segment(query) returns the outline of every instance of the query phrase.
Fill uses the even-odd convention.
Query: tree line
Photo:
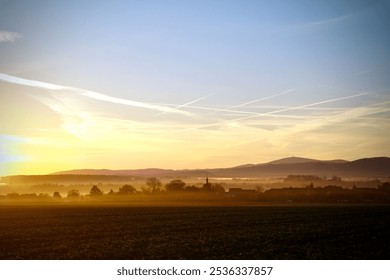
[[[222,185],[217,183],[209,183],[208,178],[202,187],[190,186],[180,179],[175,179],[164,185],[155,177],[151,177],[146,180],[144,186],[139,190],[130,184],[124,184],[116,191],[111,190],[107,192],[103,192],[97,185],[93,185],[88,194],[83,195],[76,189],[70,189],[64,197],[56,190],[51,197],[49,194],[25,194],[11,193],[5,196],[0,197],[14,199],[58,199],[79,200],[88,197],[92,198],[105,197],[128,197],[135,196],[139,194],[146,195],[158,195],[173,194],[177,197],[178,194],[217,194],[219,198],[225,199],[229,201],[239,200],[244,201],[273,202],[358,202],[371,202],[390,203],[390,182],[381,183],[377,188],[359,188],[355,187],[348,189],[335,185],[328,185],[324,187],[315,187],[313,183],[299,188],[287,187],[289,188],[277,188],[265,190],[260,186],[251,190],[239,188],[230,188],[227,192]]]
[[[121,187],[115,192],[111,189],[109,192],[105,193],[96,185],[93,185],[89,192],[86,196],[97,197],[107,195],[133,195],[139,193],[147,194],[170,193],[184,193],[195,192],[222,193],[226,191],[221,184],[215,183],[209,183],[208,181],[201,187],[197,187],[193,185],[186,185],[186,183],[180,179],[175,179],[164,185],[162,183],[158,178],[154,177],[146,178],[145,186],[141,187],[141,191],[138,191],[133,185],[129,184],[125,184]],[[28,194],[19,194],[15,192],[6,195],[6,197],[11,198],[49,198],[51,195],[41,193],[37,195],[36,193]],[[53,192],[52,198],[60,199],[61,198],[69,198],[73,199],[82,197],[79,190],[75,189],[72,189],[68,191],[66,196],[64,197],[57,191]]]

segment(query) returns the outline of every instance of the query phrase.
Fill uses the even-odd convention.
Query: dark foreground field
[[[4,207],[0,208],[0,259],[6,259],[390,259],[390,207],[370,206],[315,206],[289,207],[282,207]]]

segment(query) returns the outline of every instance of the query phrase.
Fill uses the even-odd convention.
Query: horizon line
[[[129,168],[125,169],[95,168],[82,168],[63,170],[42,174],[14,174],[0,175],[0,178],[4,177],[21,176],[35,176],[58,175],[87,175],[116,176],[131,176],[127,174],[113,174],[109,175],[105,174],[56,174],[61,172],[82,171],[90,170],[93,171],[112,171],[116,172],[121,171],[132,171],[151,170],[174,171],[200,171],[214,169],[225,169],[241,167],[248,165],[261,165],[272,164],[274,162],[291,159],[300,159],[307,160],[307,162],[283,163],[278,164],[296,164],[312,162],[324,162],[345,161],[345,163],[348,163],[360,160],[369,159],[386,158],[390,159],[390,156],[380,156],[364,157],[348,160],[340,158],[327,160],[322,160],[311,158],[302,157],[296,156],[291,156],[289,157],[285,157],[265,162],[257,163],[249,163],[239,164],[234,166],[222,167],[210,167],[200,168],[196,167],[192,168],[167,168],[153,167]]]

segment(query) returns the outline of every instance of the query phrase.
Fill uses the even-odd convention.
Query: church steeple
[[[211,190],[211,184],[209,183],[209,179],[207,174],[206,178],[206,182],[207,183],[203,184],[203,189],[208,191]]]

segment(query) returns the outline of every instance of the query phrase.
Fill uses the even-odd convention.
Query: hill
[[[320,160],[311,159],[299,157],[287,157],[289,158],[285,158],[268,162],[268,164],[297,164],[302,163],[315,162],[319,162]]]
[[[156,168],[128,170],[89,169],[73,170],[57,172],[52,174],[59,175],[59,174],[96,175],[126,176],[149,177],[153,176],[160,177],[202,177],[206,176],[215,177],[224,177],[251,178],[277,176],[300,175],[334,176],[347,177],[390,177],[390,158],[386,157],[366,158],[353,161],[337,160],[324,161],[297,157],[291,157],[260,164],[249,164],[228,168],[200,169],[187,169],[183,170],[161,169]]]

